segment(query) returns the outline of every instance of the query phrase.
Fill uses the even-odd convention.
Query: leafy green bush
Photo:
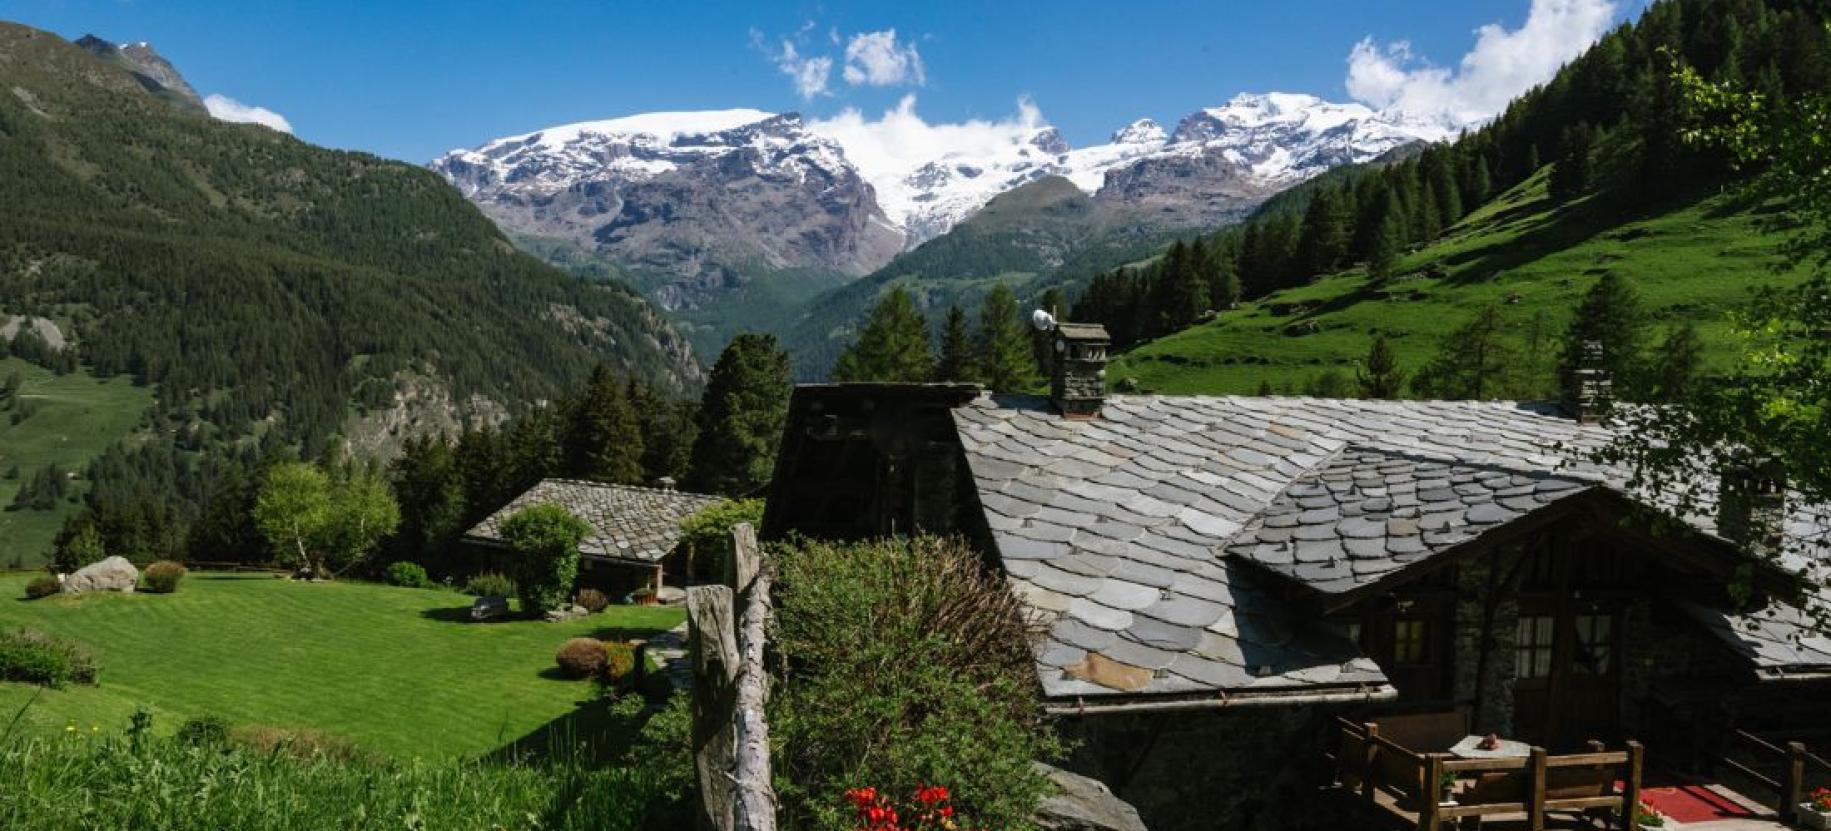
[[[413,588],[430,588],[435,585],[423,567],[415,563],[402,561],[390,563],[386,570],[386,581],[392,585]]]
[[[84,648],[36,630],[21,628],[0,632],[0,680],[28,683],[59,689],[70,683],[95,684],[99,667],[92,655]]]
[[[688,552],[689,574],[695,580],[717,582],[722,580],[727,562],[731,556],[731,529],[740,523],[749,522],[755,527],[760,527],[764,512],[765,502],[759,499],[726,500],[704,508],[682,521],[680,547]]]
[[[174,561],[162,560],[148,565],[142,574],[142,588],[147,591],[157,593],[174,593],[178,588],[180,582],[187,572],[183,565]]]
[[[301,759],[327,759],[340,763],[377,761],[380,757],[343,738],[321,730],[263,725],[252,725],[232,729],[230,735],[235,744],[269,755],[286,755]]]
[[[466,582],[464,590],[468,594],[481,597],[511,597],[516,595],[516,584],[511,578],[496,572],[487,572],[471,576]]]
[[[580,637],[568,640],[555,655],[555,661],[563,673],[572,678],[587,678],[597,676],[604,672],[607,661],[606,644],[596,639]]]
[[[603,650],[605,657],[605,664],[602,671],[605,678],[613,682],[621,681],[630,675],[635,668],[636,656],[635,650],[629,643],[614,641],[603,643]]]
[[[785,658],[770,706],[772,729],[782,744],[776,759],[784,828],[850,829],[853,818],[840,797],[843,792],[867,782],[888,793],[913,793],[920,786],[946,782],[961,813],[990,828],[1023,829],[1049,784],[1030,764],[1059,756],[1062,747],[1043,720],[1022,608],[1000,579],[984,569],[977,553],[957,541],[922,538],[837,545],[807,542],[778,551],[778,650]]]
[[[76,514],[67,520],[54,542],[51,566],[57,572],[68,574],[106,558],[107,554],[104,542],[93,520],[85,514]]]
[[[227,720],[219,716],[207,715],[190,718],[183,722],[175,733],[176,741],[188,747],[223,747],[228,744],[231,734],[231,727]]]
[[[35,577],[26,584],[25,591],[27,599],[38,599],[56,594],[61,591],[61,583],[54,575],[44,574]]]
[[[516,581],[523,611],[535,616],[561,607],[570,596],[576,579],[579,559],[578,545],[590,531],[590,526],[559,505],[542,504],[522,509],[502,524],[501,534],[515,552]]]
[[[589,588],[585,588],[578,591],[573,602],[594,614],[600,612],[609,605],[609,598],[601,591]]]

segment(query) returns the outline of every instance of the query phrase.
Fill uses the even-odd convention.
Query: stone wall
[[[1654,689],[1663,681],[1683,681],[1689,679],[1710,679],[1718,682],[1745,677],[1749,671],[1732,659],[1724,648],[1689,620],[1654,620],[1654,601],[1643,599],[1626,608],[1621,616],[1623,653],[1621,657],[1622,725],[1624,733],[1630,736],[1643,735],[1655,727],[1647,721],[1647,704]],[[1717,705],[1729,705],[1729,701],[1717,701]],[[1702,713],[1692,715],[1701,720]]]
[[[1064,768],[1105,782],[1117,796],[1136,807],[1151,831],[1208,831],[1212,829],[1338,829],[1356,826],[1334,813],[1332,800],[1319,799],[1320,788],[1333,780],[1322,756],[1325,726],[1336,712],[1319,708],[1262,706],[1233,709],[1074,717],[1063,719],[1059,726],[1074,748]]]
[[[1459,566],[1456,579],[1457,598],[1454,629],[1454,699],[1472,706],[1471,721],[1475,732],[1506,735],[1512,733],[1518,603],[1510,588],[1501,583],[1523,552],[1517,548],[1510,548],[1487,556],[1467,559]],[[1485,667],[1480,664],[1488,604],[1494,603],[1492,624],[1486,635],[1488,655]],[[1479,685],[1481,701],[1476,700]],[[1478,684],[1478,675],[1486,678]]]

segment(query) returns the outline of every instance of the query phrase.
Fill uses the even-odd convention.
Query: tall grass
[[[595,766],[581,757],[557,757],[530,764],[476,760],[436,763],[293,752],[282,745],[265,751],[237,744],[193,746],[149,733],[91,733],[73,728],[60,736],[14,735],[0,737],[0,826],[19,831],[109,828],[277,831],[336,829],[626,829],[676,827],[681,794],[678,790],[685,757],[654,746],[615,765]]]

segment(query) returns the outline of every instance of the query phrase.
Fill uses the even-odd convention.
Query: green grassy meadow
[[[0,723],[24,708],[23,728],[33,733],[121,729],[137,705],[153,710],[157,732],[169,732],[189,716],[216,714],[235,724],[317,729],[395,758],[443,759],[482,755],[512,745],[539,749],[550,737],[571,738],[590,729],[581,714],[596,711],[598,694],[592,683],[561,679],[552,669],[554,652],[569,637],[641,638],[670,628],[685,618],[680,609],[617,606],[580,620],[558,624],[540,621],[468,622],[469,596],[444,590],[407,589],[358,582],[302,583],[262,575],[202,573],[188,575],[177,594],[101,594],[22,600],[28,574],[0,574],[0,627],[28,626],[80,642],[99,654],[100,685],[52,690],[0,682]]]
[[[1525,341],[1536,327],[1544,349],[1556,351],[1580,297],[1608,270],[1630,278],[1655,320],[1655,341],[1672,322],[1697,322],[1711,363],[1719,367],[1732,357],[1730,314],[1747,303],[1756,287],[1793,283],[1799,276],[1774,272],[1776,239],[1759,229],[1760,213],[1730,195],[1709,195],[1632,217],[1594,196],[1560,208],[1547,197],[1543,172],[1468,216],[1436,243],[1404,256],[1395,273],[1405,276],[1374,288],[1360,269],[1333,275],[1220,314],[1219,319],[1137,347],[1116,359],[1108,372],[1109,383],[1134,378],[1141,389],[1162,393],[1252,394],[1264,381],[1283,391],[1333,367],[1351,376],[1377,333],[1387,335],[1402,367],[1414,372],[1436,352],[1442,337],[1469,320],[1480,307],[1494,303]],[[1312,334],[1286,334],[1287,326],[1313,320],[1321,330]]]
[[[10,504],[23,481],[44,465],[54,463],[67,470],[79,469],[111,443],[130,435],[140,427],[142,416],[152,402],[152,389],[133,385],[128,377],[98,379],[83,370],[60,376],[16,358],[0,359],[0,380],[17,371],[24,382],[16,401],[0,412],[0,509]],[[0,510],[0,567],[32,566],[43,562],[52,539],[66,515],[76,509],[74,502],[67,500],[55,511]],[[32,413],[17,424],[11,420],[16,408],[25,407]],[[16,466],[21,475],[16,479],[4,476]]]

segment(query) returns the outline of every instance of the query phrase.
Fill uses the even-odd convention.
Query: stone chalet
[[[1702,483],[1716,512],[1673,520],[1657,499],[1629,488],[1626,471],[1592,464],[1584,452],[1609,442],[1606,378],[1576,377],[1568,404],[1102,395],[1105,334],[1096,327],[1062,327],[1052,396],[988,395],[969,385],[812,385],[795,390],[765,522],[766,538],[794,532],[839,539],[922,532],[960,535],[978,546],[1042,623],[1035,668],[1048,707],[1077,746],[1067,767],[1100,780],[1138,807],[1151,829],[1291,827],[1330,774],[1322,760],[1334,718],[1457,712],[1461,733],[1496,734],[1556,749],[1636,738],[1674,766],[1709,748],[1731,728],[1797,731],[1831,726],[1831,641],[1801,608],[1826,602],[1824,544],[1831,518],[1751,471],[1720,500],[1718,483]]]
[[[721,497],[677,491],[669,488],[650,488],[557,478],[545,479],[470,529],[463,538],[464,542],[493,551],[499,567],[506,569],[507,546],[500,533],[501,524],[524,508],[541,504],[559,505],[586,522],[593,530],[579,545],[581,555],[580,584],[599,588],[616,597],[646,586],[659,590],[667,581],[668,572],[684,579],[687,564],[678,549],[682,521],[699,511],[721,501]]]

